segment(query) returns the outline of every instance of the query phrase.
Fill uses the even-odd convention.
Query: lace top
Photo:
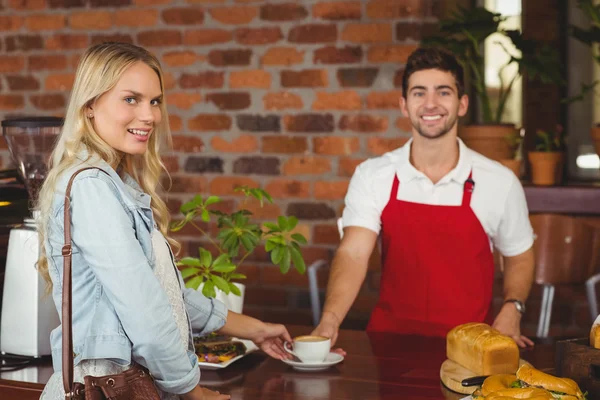
[[[189,345],[189,330],[188,319],[178,278],[168,245],[165,237],[155,228],[152,235],[153,248],[156,260],[154,273],[168,297],[180,335],[182,345],[187,349]],[[94,360],[84,360],[74,367],[74,381],[82,382],[85,375],[100,376],[120,373],[128,369],[130,365],[122,365],[108,359],[98,359]],[[62,381],[62,371],[54,373],[50,378],[39,400],[64,400],[65,396]],[[179,400],[177,395],[166,393],[159,390],[162,400]]]

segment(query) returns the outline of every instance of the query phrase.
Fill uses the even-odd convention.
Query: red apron
[[[431,336],[445,336],[449,330],[458,325],[469,322],[491,322],[491,306],[494,272],[494,263],[488,237],[480,222],[470,207],[471,196],[475,185],[471,173],[464,185],[462,204],[458,206],[441,206],[415,203],[397,200],[397,195],[400,182],[395,175],[389,201],[382,213],[382,254],[383,264],[379,300],[371,316],[367,331],[388,331],[405,334],[417,334]]]

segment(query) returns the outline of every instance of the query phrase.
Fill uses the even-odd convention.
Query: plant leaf
[[[283,247],[279,245],[272,250],[271,255],[271,260],[273,264],[277,264],[278,265],[280,263],[283,256],[283,250],[282,252]]]
[[[247,278],[246,275],[239,273],[233,273],[232,275],[231,273],[230,279],[245,279]]]
[[[203,248],[199,248],[200,260],[202,266],[209,267],[212,263],[212,255],[210,252]]]
[[[291,231],[297,226],[298,222],[298,218],[294,216],[290,216],[288,219],[288,231]]]
[[[203,281],[203,277],[201,276],[197,276],[193,278],[186,282],[186,286],[187,288],[191,288],[195,290],[197,290],[200,285]]]
[[[295,233],[291,235],[292,239],[293,239],[300,243],[304,245],[307,244],[307,240],[303,235],[298,233]]]
[[[228,283],[230,291],[235,295],[240,296],[241,294],[241,293],[238,287],[236,286],[231,282]]]
[[[201,261],[199,259],[191,257],[184,257],[176,264],[181,265],[183,265],[195,267],[201,267],[202,265]]]
[[[305,274],[306,267],[305,262],[302,255],[300,251],[294,247],[289,247],[290,255],[296,270],[301,274]]]
[[[226,265],[228,264],[222,264],[218,265],[213,265],[212,271],[214,272],[225,273],[229,273],[235,271],[236,267],[236,266],[232,264]]]
[[[252,236],[252,234],[244,234],[240,236],[240,240],[245,249],[249,252],[255,249],[253,248],[255,247],[252,241],[249,237],[250,236]]]
[[[197,268],[191,267],[193,268],[186,268],[181,271],[181,275],[184,280],[192,276],[197,274],[200,270]]]
[[[211,277],[211,281],[215,284],[215,286],[227,294],[229,294],[230,291],[229,286],[227,281],[221,277],[216,275],[212,275]]]
[[[280,265],[280,269],[283,274],[287,274],[290,268],[291,260],[291,256],[290,251],[288,247],[284,247],[283,246],[282,251],[283,256],[282,256]]]
[[[287,218],[283,216],[279,216],[278,218],[278,222],[279,228],[283,231],[287,231],[288,223]]]
[[[204,203],[206,207],[207,206],[220,202],[222,200],[217,196],[209,196]]]
[[[210,220],[210,214],[208,210],[204,209],[201,214],[201,219],[205,222],[209,222]]]
[[[216,293],[214,284],[211,280],[207,280],[209,281],[206,281],[203,287],[202,292],[206,297],[212,297],[212,298],[216,297]]]
[[[278,225],[273,223],[267,222],[265,222],[264,224],[263,222],[263,226],[274,232],[281,232],[281,230]]]

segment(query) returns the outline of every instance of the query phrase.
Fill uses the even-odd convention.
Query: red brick
[[[392,28],[391,24],[379,23],[348,23],[345,27],[341,35],[342,40],[357,43],[367,43],[390,42],[392,41]]]
[[[396,149],[404,145],[408,141],[409,137],[385,138],[377,137],[369,138],[367,145],[370,153],[376,155],[380,155],[385,153]]]
[[[235,188],[242,186],[255,187],[261,187],[256,181],[251,178],[247,177],[217,177],[211,181],[209,190],[212,195],[224,195],[243,196],[242,192],[234,192]]]
[[[215,131],[230,130],[232,122],[230,117],[228,115],[216,114],[202,114],[193,118],[188,121],[188,129],[196,131]]]
[[[0,73],[15,72],[22,72],[25,67],[25,58],[21,56],[9,56],[2,54],[2,62],[0,62]]]
[[[285,47],[274,47],[268,49],[261,59],[261,63],[264,65],[290,65],[302,63],[304,59],[304,52],[299,50],[295,48]]]
[[[345,115],[340,119],[339,128],[342,130],[349,130],[362,133],[379,132],[385,132],[388,128],[388,118],[384,116],[362,115]]]
[[[168,181],[163,183],[164,188],[169,188],[169,193],[199,193],[205,191],[208,186],[208,183],[206,178],[202,176],[172,176],[171,178],[172,182],[170,186]]]
[[[313,17],[331,20],[340,20],[361,19],[361,1],[338,1],[336,2],[318,3],[314,5],[312,11]]]
[[[428,23],[406,22],[397,22],[395,32],[397,41],[404,41],[408,39],[419,41],[424,37],[430,36],[434,34],[438,29],[439,23],[433,23],[435,22]]]
[[[310,197],[310,182],[286,179],[273,179],[266,185],[265,189],[271,196],[278,199],[289,198],[306,198]]]
[[[208,55],[208,59],[211,64],[215,66],[246,66],[250,64],[250,59],[252,55],[252,50],[248,49],[230,49],[228,50],[214,50],[210,51]]]
[[[179,81],[179,85],[183,88],[219,88],[223,87],[224,83],[224,72],[206,71],[208,72],[202,72],[198,74],[190,74],[184,73],[181,77]]]
[[[176,82],[171,72],[164,72],[163,70],[163,85],[165,90],[169,90],[173,89],[176,85]]]
[[[298,95],[293,93],[287,92],[281,92],[279,93],[270,93],[266,94],[263,98],[263,105],[265,110],[272,110],[295,109],[299,109],[303,108],[303,103],[302,98]]]
[[[356,167],[366,159],[346,158],[340,158],[338,168],[338,176],[351,177],[354,172]]]
[[[334,46],[329,46],[317,49],[314,52],[313,60],[314,63],[337,64],[356,63],[362,61],[363,53],[361,47],[359,46],[354,47],[348,46],[342,48],[338,48]]]
[[[337,72],[338,81],[341,87],[371,87],[375,81],[379,72],[379,68],[340,68]]]
[[[281,71],[281,87],[324,87],[328,86],[328,75],[327,70],[320,70],[315,69],[311,70],[304,70],[300,71],[288,70]]]
[[[138,33],[137,37],[138,41],[141,46],[156,47],[162,47],[177,46],[182,44],[182,36],[180,31],[168,30],[162,30],[160,31],[149,31]]]
[[[279,266],[271,264],[262,267],[260,271],[260,278],[261,288],[264,285],[288,288],[291,287],[307,289],[308,287],[308,279],[307,274],[300,274],[293,270],[286,274],[281,273]],[[325,272],[324,268],[318,272]],[[323,280],[318,279],[319,283]],[[268,312],[270,315],[270,310]]]
[[[194,153],[202,152],[204,149],[204,144],[201,138],[195,136],[173,135],[172,140],[173,138],[173,151],[181,152]]]
[[[190,51],[174,51],[176,52],[171,52],[164,54],[162,59],[165,64],[172,67],[176,67],[187,66],[191,65],[195,63],[198,57],[194,52]]]
[[[257,305],[264,306],[276,304],[284,307],[287,306],[288,299],[287,298],[287,291],[284,289],[269,289],[261,288],[257,290],[252,290],[248,289],[245,294],[244,303],[250,305]]]
[[[418,46],[412,45],[378,45],[369,48],[368,53],[368,60],[371,62],[385,62],[405,64],[408,57]]]
[[[402,95],[402,91],[390,91],[388,92],[370,92],[367,96],[367,108],[374,109],[399,109],[399,102]]]
[[[33,55],[28,57],[29,63],[28,61],[29,70],[33,71],[48,70],[64,70],[67,66],[67,60],[66,56],[57,54],[49,54],[47,55]],[[7,57],[3,55],[3,63],[6,62]],[[0,71],[1,73],[1,66]]]
[[[39,50],[43,48],[43,37],[40,35],[17,35],[13,36],[5,36],[5,48],[7,52],[23,52],[33,50]]]
[[[23,17],[19,16],[0,15],[0,31],[16,31],[20,29],[23,25]]]
[[[337,29],[336,25],[322,24],[311,24],[307,25],[302,25],[291,28],[288,35],[288,41],[294,43],[308,44],[317,43],[322,43],[335,42],[337,39]]]
[[[221,4],[226,2],[228,0],[187,0],[188,3],[193,4]],[[171,1],[173,0],[169,0]]]
[[[297,115],[288,115],[284,117],[283,121],[287,130],[290,132],[319,133],[333,132],[335,128],[334,118],[332,114],[299,114]]]
[[[394,87],[399,88],[403,87],[402,86],[402,80],[404,72],[404,68],[401,68],[397,70],[394,75]]]
[[[306,8],[293,2],[280,4],[266,4],[262,6],[260,10],[260,18],[263,20],[278,22],[285,21],[297,21],[306,18],[308,15]]]
[[[29,31],[40,31],[49,30],[53,31],[63,29],[66,23],[64,15],[48,14],[40,14],[36,15],[32,15],[25,18],[25,25]]]
[[[344,198],[347,192],[349,181],[345,180],[337,182],[331,181],[319,181],[315,182],[314,191],[314,199],[339,200]]]
[[[231,71],[229,84],[230,88],[250,88],[269,89],[271,85],[271,76],[269,72],[262,70],[251,70],[247,71]]]
[[[260,28],[239,28],[235,30],[234,34],[236,42],[247,45],[259,45],[276,43],[284,37],[279,27],[262,27]]]
[[[89,5],[93,8],[98,8],[102,7],[111,8],[126,7],[131,5],[132,0],[89,0]],[[82,0],[66,0],[67,2],[74,2],[78,3]],[[60,2],[64,2],[65,0],[58,0]],[[52,2],[57,0],[49,0]]]
[[[21,95],[0,95],[0,110],[18,110],[24,107],[24,97]]]
[[[230,41],[234,38],[232,32],[226,30],[220,29],[200,29],[196,30],[185,30],[184,37],[183,41],[185,45],[204,45],[225,43]]]
[[[170,174],[175,173],[179,171],[179,160],[177,156],[166,156],[162,155],[161,159],[167,170]],[[176,209],[174,210],[179,210],[179,205]]]
[[[320,175],[331,171],[331,161],[327,158],[308,156],[297,156],[291,158],[285,162],[282,169],[283,175]]]
[[[68,73],[64,74],[51,74],[46,77],[44,88],[47,90],[51,91],[55,90],[60,91],[69,91],[72,89],[75,77],[74,73]]]
[[[196,7],[180,7],[176,8],[168,8],[162,12],[162,18],[166,24],[171,25],[193,25],[202,24],[204,20],[204,12],[200,9]]]
[[[12,9],[29,11],[36,10],[40,10],[46,8],[47,0],[8,0],[8,4]]]
[[[250,107],[251,101],[250,94],[246,92],[227,92],[225,93],[211,93],[206,95],[206,101],[211,102],[217,106],[221,110],[241,110],[246,109]]]
[[[262,153],[277,153],[284,154],[305,153],[308,148],[307,138],[303,137],[275,136],[262,136]]]
[[[360,142],[358,137],[325,136],[327,137],[317,137],[313,138],[313,150],[315,154],[336,155],[349,155],[358,152],[360,148]]]
[[[37,79],[33,76],[6,76],[6,81],[8,85],[8,89],[11,91],[37,90],[39,89],[40,85]]]
[[[51,50],[59,50],[78,49],[82,49],[88,47],[89,39],[87,35],[82,35],[56,34],[46,39],[45,48]]]
[[[181,117],[177,116],[178,115],[169,114],[169,123],[171,131],[172,132],[174,132],[181,131],[183,124]]]
[[[248,24],[258,16],[258,8],[251,6],[234,6],[232,7],[219,7],[210,9],[210,13],[212,18],[224,24],[243,25]]]
[[[376,19],[393,19],[420,16],[424,16],[427,12],[427,8],[426,3],[421,0],[372,0],[367,5],[366,9],[368,17]]]
[[[133,37],[129,34],[124,34],[117,33],[113,34],[101,34],[91,35],[91,45],[99,44],[106,42],[117,42],[128,43],[133,44]]]
[[[316,98],[312,106],[312,110],[357,110],[362,107],[360,95],[354,91],[345,91],[336,93],[322,92],[316,92]]]
[[[114,14],[114,22],[115,26],[142,27],[149,27],[157,25],[159,18],[158,10],[154,9],[136,9],[117,10]],[[157,32],[157,36],[162,33]]]
[[[259,201],[253,198],[249,198],[244,204],[244,208],[253,213],[253,218],[261,220],[274,220],[283,214],[278,204],[272,204],[264,201],[262,207]]]
[[[40,95],[32,95],[30,98],[31,103],[33,104],[35,108],[42,110],[54,110],[64,108],[65,104],[65,100],[63,94],[44,94]]]
[[[133,3],[136,5],[142,6],[161,5],[168,4],[172,2],[172,0],[133,0]],[[190,0],[187,1],[190,2]]]
[[[396,127],[403,131],[407,132],[411,132],[412,130],[412,124],[409,118],[403,117],[399,117],[396,121]]]
[[[214,151],[232,153],[250,153],[258,151],[258,141],[256,137],[252,135],[241,135],[229,141],[220,136],[214,136],[211,141],[211,146]]]
[[[312,243],[317,244],[325,244],[338,245],[340,242],[340,237],[338,229],[336,224],[332,224],[328,225],[315,225],[313,229],[313,239]]]
[[[82,11],[78,12],[73,12],[69,13],[69,25],[71,29],[80,30],[98,30],[109,29],[112,25],[113,16],[111,12],[103,11]]]
[[[201,101],[201,96],[199,93],[191,92],[176,92],[174,93],[172,92],[168,94],[167,102],[170,106],[174,106],[178,108],[187,110],[192,108],[193,106]]]

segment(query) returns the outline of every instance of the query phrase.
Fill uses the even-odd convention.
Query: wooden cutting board
[[[443,363],[440,370],[440,377],[443,384],[449,389],[455,392],[465,394],[470,394],[477,389],[477,386],[464,387],[461,383],[464,379],[477,376],[477,374],[465,368],[451,360],[447,359]],[[519,366],[529,363],[522,359],[520,359]]]

